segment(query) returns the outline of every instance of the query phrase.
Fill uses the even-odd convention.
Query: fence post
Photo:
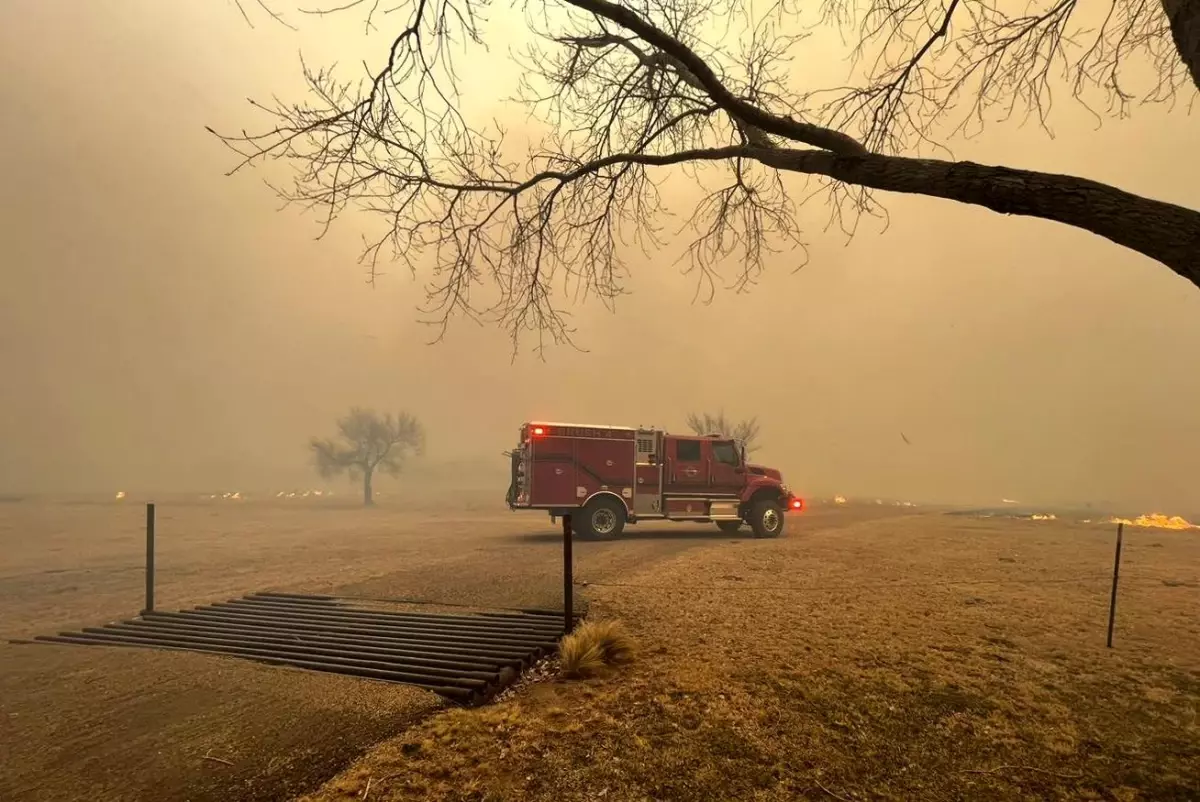
[[[145,576],[145,606],[141,614],[154,612],[155,568],[155,503],[146,503],[146,539],[145,543],[146,551]]]
[[[1115,611],[1117,599],[1118,583],[1123,534],[1123,523],[1118,523],[1117,537],[1116,542],[1112,585],[1107,635],[1107,648],[1112,648],[1115,618]]]
[[[563,541],[563,558],[564,562],[563,569],[564,593],[564,636],[572,631],[574,623],[573,582],[573,557],[572,553],[573,537],[572,518],[570,514],[562,515]]]

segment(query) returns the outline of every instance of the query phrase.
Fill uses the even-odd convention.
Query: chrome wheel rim
[[[595,511],[592,516],[592,528],[598,534],[605,535],[610,534],[616,529],[617,521],[616,516],[611,510],[602,508]]]
[[[781,521],[781,517],[778,511],[772,509],[768,509],[763,513],[762,522],[764,529],[769,532],[773,532],[777,530]]]

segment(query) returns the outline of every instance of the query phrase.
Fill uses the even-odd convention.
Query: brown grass
[[[562,640],[559,652],[563,677],[575,679],[594,677],[605,668],[629,663],[633,660],[634,643],[621,622],[616,620],[587,620]]]
[[[560,663],[563,676],[569,678],[587,678],[597,675],[605,666],[602,650],[599,643],[594,640],[587,639],[585,633],[577,631],[564,638],[560,647]]]
[[[1200,539],[1191,533],[1127,532],[1115,649],[1103,648],[1113,535],[1108,529],[1055,522],[983,521],[925,515],[806,531],[802,524],[778,541],[724,540],[622,580],[623,588],[591,586],[593,614],[619,615],[642,645],[637,666],[604,681],[548,682],[528,687],[509,701],[486,709],[446,713],[375,750],[307,800],[351,799],[371,783],[372,800],[695,800],[1136,800],[1195,801],[1200,793],[1200,588],[1190,586],[1200,562]]]

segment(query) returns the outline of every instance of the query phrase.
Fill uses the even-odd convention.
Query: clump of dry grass
[[[588,622],[594,629],[602,650],[604,662],[609,665],[620,665],[632,662],[634,656],[635,644],[622,622],[618,620]]]
[[[626,664],[632,661],[634,653],[634,642],[620,621],[616,620],[586,621],[562,640],[559,651],[562,673],[569,678],[584,678],[594,676],[607,666]]]

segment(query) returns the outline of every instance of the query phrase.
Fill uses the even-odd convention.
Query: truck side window
[[[676,460],[683,462],[697,462],[701,460],[701,445],[699,441],[691,440],[678,440],[676,443]]]
[[[714,442],[712,446],[714,458],[718,462],[734,466],[738,466],[738,457],[737,450],[732,442]]]

